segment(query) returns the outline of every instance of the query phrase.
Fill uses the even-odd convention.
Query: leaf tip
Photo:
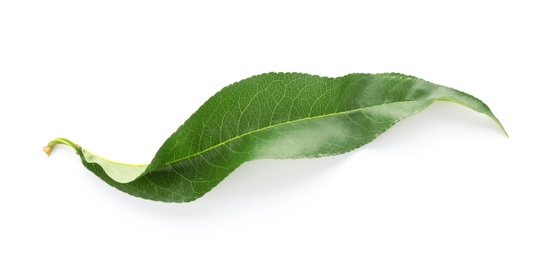
[[[494,122],[498,125],[507,138],[510,138],[508,133],[501,122],[492,114],[490,116]]]

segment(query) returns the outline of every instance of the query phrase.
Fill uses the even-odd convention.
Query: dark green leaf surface
[[[435,101],[448,101],[463,105],[490,117],[504,130],[497,119],[483,102],[472,96],[456,90],[438,85],[410,76],[395,73],[379,74],[352,74],[336,78],[330,78],[298,73],[268,73],[246,79],[226,87],[212,97],[193,114],[161,147],[149,165],[129,165],[108,160],[94,154],[65,139],[54,139],[46,148],[47,154],[58,143],[70,145],[78,152],[84,165],[107,183],[127,193],[146,199],[169,202],[185,202],[197,199],[213,188],[241,164],[247,161],[266,158],[277,159],[323,157],[347,152],[370,142],[399,121],[423,110]]]

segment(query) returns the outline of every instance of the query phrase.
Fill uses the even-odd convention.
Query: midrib
[[[391,105],[401,103],[410,102],[425,101],[427,100],[409,100],[407,101],[403,101],[388,103],[384,103],[376,105],[362,107],[344,111],[327,114],[297,119],[295,120],[283,122],[271,125],[261,128],[250,131],[242,134],[221,142],[217,144],[198,152],[185,157],[180,158],[169,162],[166,162],[165,165],[169,165],[177,162],[185,160],[189,158],[194,157],[216,148],[223,145],[241,138],[248,135],[262,131],[263,131],[284,125],[295,123],[327,117],[340,115],[357,111],[369,108],[377,107],[387,105]]]

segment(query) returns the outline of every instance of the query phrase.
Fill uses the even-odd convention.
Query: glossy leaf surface
[[[147,199],[169,202],[185,202],[197,199],[213,188],[241,164],[247,161],[266,158],[275,159],[323,157],[348,152],[370,142],[399,121],[423,110],[435,101],[449,101],[465,106],[490,117],[504,130],[498,120],[484,103],[471,95],[410,76],[395,73],[377,74],[351,74],[336,78],[330,78],[298,73],[269,73],[251,77],[224,88],[208,100],[162,145],[149,165],[130,165],[107,160],[88,151],[65,139],[55,139],[45,149],[48,154],[54,145],[61,143],[72,146],[79,154],[84,165],[107,183],[129,194]]]

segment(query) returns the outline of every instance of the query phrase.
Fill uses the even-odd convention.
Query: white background
[[[232,1],[122,1],[1,1],[0,6],[0,65],[1,161],[0,216],[1,259],[278,259],[546,259],[559,259],[559,171],[557,165],[557,111],[559,51],[557,8],[549,1],[467,1],[460,3],[424,1],[309,3],[302,1],[279,1],[275,3]],[[122,162],[149,162],[161,143],[208,98],[225,86],[252,75],[272,71],[304,72],[332,77],[354,72],[401,72],[465,91],[486,102],[509,131],[509,139],[486,117],[453,104],[436,104],[420,114],[401,122],[371,143],[346,155],[311,160],[259,161],[244,164],[207,195],[192,203],[169,204],[138,199],[108,186],[84,168],[70,149],[58,147],[48,159],[40,149],[54,137],[66,137],[99,154]]]

